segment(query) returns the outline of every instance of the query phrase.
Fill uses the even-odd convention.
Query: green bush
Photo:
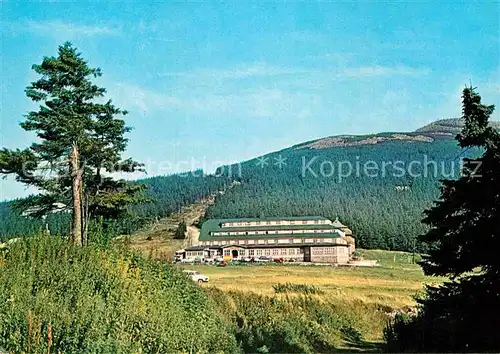
[[[287,283],[283,284],[279,284],[273,285],[274,292],[277,293],[286,293],[290,292],[295,293],[300,293],[308,295],[309,294],[320,294],[324,293],[319,287],[312,285],[302,284]]]
[[[234,291],[222,291],[218,289],[207,289],[208,293],[218,306],[221,315],[229,322],[242,349],[249,353],[263,352],[268,353],[331,353],[340,349],[361,347],[374,349],[374,344],[365,342],[362,334],[370,334],[375,326],[377,331],[385,325],[386,319],[385,313],[374,305],[364,304],[360,302],[345,303],[339,304],[332,301],[326,301],[307,295],[297,295],[293,296],[285,295],[268,296]]]
[[[0,255],[0,347],[11,352],[44,353],[50,352],[121,353],[141,352],[154,353],[179,352],[235,352],[239,350],[234,337],[214,310],[214,306],[199,287],[179,272],[169,266],[151,262],[135,254],[122,250],[105,250],[94,247],[78,248],[59,238],[46,237],[29,237],[13,244]]]

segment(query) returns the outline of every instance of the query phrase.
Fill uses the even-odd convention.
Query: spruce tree
[[[463,92],[463,118],[465,125],[457,139],[462,148],[480,148],[484,153],[477,159],[464,159],[461,179],[455,180],[444,180],[441,189],[441,197],[430,210],[426,211],[425,223],[430,226],[429,232],[420,239],[431,246],[429,253],[422,264],[426,274],[450,276],[454,278],[458,278],[477,269],[482,269],[481,274],[490,273],[500,274],[500,258],[496,255],[500,247],[500,134],[488,124],[495,106],[482,104],[480,96],[471,88],[465,88]]]
[[[422,265],[426,275],[448,276],[450,280],[439,286],[427,286],[425,297],[419,300],[420,306],[418,316],[408,320],[400,319],[387,329],[386,336],[390,350],[416,352],[500,352],[500,319],[497,312],[500,308],[500,258],[498,254],[500,247],[500,134],[487,124],[495,106],[481,104],[481,98],[474,89],[468,87],[463,90],[463,118],[465,125],[457,140],[462,148],[481,148],[481,156],[474,159],[464,159],[462,175],[458,180],[446,180],[442,182],[441,197],[427,213],[424,221],[431,229],[420,239],[429,245],[428,255],[423,258]]]
[[[186,238],[187,226],[185,221],[184,220],[179,223],[174,235],[174,239],[184,239]]]
[[[72,238],[75,243],[82,245],[86,244],[87,231],[90,218],[101,216],[105,217],[114,216],[123,212],[128,204],[140,201],[139,194],[142,190],[142,186],[129,184],[121,180],[114,180],[109,173],[116,172],[132,172],[141,168],[141,164],[129,159],[122,161],[121,156],[127,145],[127,140],[124,136],[130,129],[123,120],[115,117],[128,113],[113,105],[111,100],[103,101],[106,90],[91,81],[101,75],[101,69],[90,67],[71,43],[67,42],[59,48],[57,57],[45,57],[40,65],[33,65],[33,70],[42,77],[28,85],[25,91],[28,98],[40,104],[39,109],[28,113],[20,126],[27,131],[34,131],[38,138],[29,148],[22,150],[12,150],[4,149],[0,151],[0,174],[14,174],[18,181],[37,188],[41,194],[25,199],[20,205],[24,210],[30,207],[33,214],[41,216],[56,209],[66,208],[72,212]]]

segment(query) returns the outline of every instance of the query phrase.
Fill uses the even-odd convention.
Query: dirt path
[[[195,225],[205,214],[208,207],[215,203],[216,193],[211,196],[182,208],[181,211],[174,213],[167,217],[158,220],[153,224],[137,232],[130,237],[130,247],[147,255],[155,258],[164,259],[171,259],[177,250],[198,244],[200,230]],[[185,221],[187,227],[186,238],[182,240],[173,238],[176,230],[181,221]],[[240,182],[234,181],[227,187],[228,189],[240,184]],[[226,191],[219,191],[218,194],[224,194]]]
[[[155,223],[131,236],[130,241],[130,247],[147,255],[155,258],[166,259],[171,259],[176,250],[198,244],[199,230],[194,224],[204,216],[208,207],[214,203],[214,197],[210,197],[197,202],[182,208],[180,212],[176,212],[165,218],[159,219]],[[181,221],[185,221],[187,228],[185,240],[173,239],[176,229]]]
[[[197,227],[193,225],[188,225],[187,227],[186,238],[184,243],[184,247],[187,247],[192,246],[198,244],[199,235],[201,230]]]

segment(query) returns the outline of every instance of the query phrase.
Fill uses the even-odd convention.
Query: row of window
[[[342,254],[345,252],[347,252],[347,248],[342,247],[338,248],[330,247],[315,247],[311,249],[312,254],[315,255],[330,255],[336,253]]]
[[[186,254],[188,258],[193,257],[200,257],[204,256],[204,252],[202,251],[187,251]]]
[[[270,244],[287,244],[294,243],[292,244],[313,243],[336,243],[344,241],[339,238],[320,238],[316,239],[310,238],[297,238],[291,239],[285,238],[279,239],[261,239],[257,240],[251,239],[228,240],[212,241],[201,241],[200,244],[206,246],[232,245],[239,245]]]
[[[238,250],[238,256],[241,257],[250,256],[248,257],[257,256],[281,256],[288,255],[292,256],[301,254],[301,250],[298,248],[281,248],[279,249],[258,249],[242,250]],[[232,250],[226,249],[222,252],[224,256],[232,256]]]
[[[230,222],[222,223],[222,227],[236,227],[249,226],[272,225],[289,225],[300,224],[304,225],[309,224],[330,224],[332,221],[323,219],[321,220],[277,220],[255,221],[250,221]]]
[[[298,234],[321,233],[331,233],[338,232],[338,229],[316,229],[312,230],[277,230],[267,231],[263,230],[255,231],[239,231],[223,232],[225,231],[217,232],[210,232],[208,233],[213,236],[248,235],[255,235],[278,234]]]

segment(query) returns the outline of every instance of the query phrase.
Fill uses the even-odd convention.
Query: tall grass
[[[277,293],[299,293],[307,295],[312,294],[323,294],[324,292],[318,287],[313,285],[303,284],[299,284],[289,283],[290,282],[282,284],[281,283],[273,285],[274,292]]]
[[[0,347],[10,352],[43,353],[57,352],[78,353],[124,353],[141,352],[156,353],[179,352],[235,352],[239,350],[233,335],[218,316],[212,303],[198,286],[170,267],[149,261],[135,254],[122,250],[105,250],[94,247],[78,248],[59,238],[43,236],[27,238],[12,245],[0,255]]]
[[[285,353],[328,353],[352,348],[377,349],[377,344],[366,341],[363,335],[380,331],[384,327],[387,318],[385,309],[358,301],[337,303],[323,299],[315,295],[277,295],[273,296],[259,295],[251,292],[225,291],[210,287],[207,292],[217,305],[221,314],[231,325],[238,341],[243,350],[250,353],[262,352]]]

